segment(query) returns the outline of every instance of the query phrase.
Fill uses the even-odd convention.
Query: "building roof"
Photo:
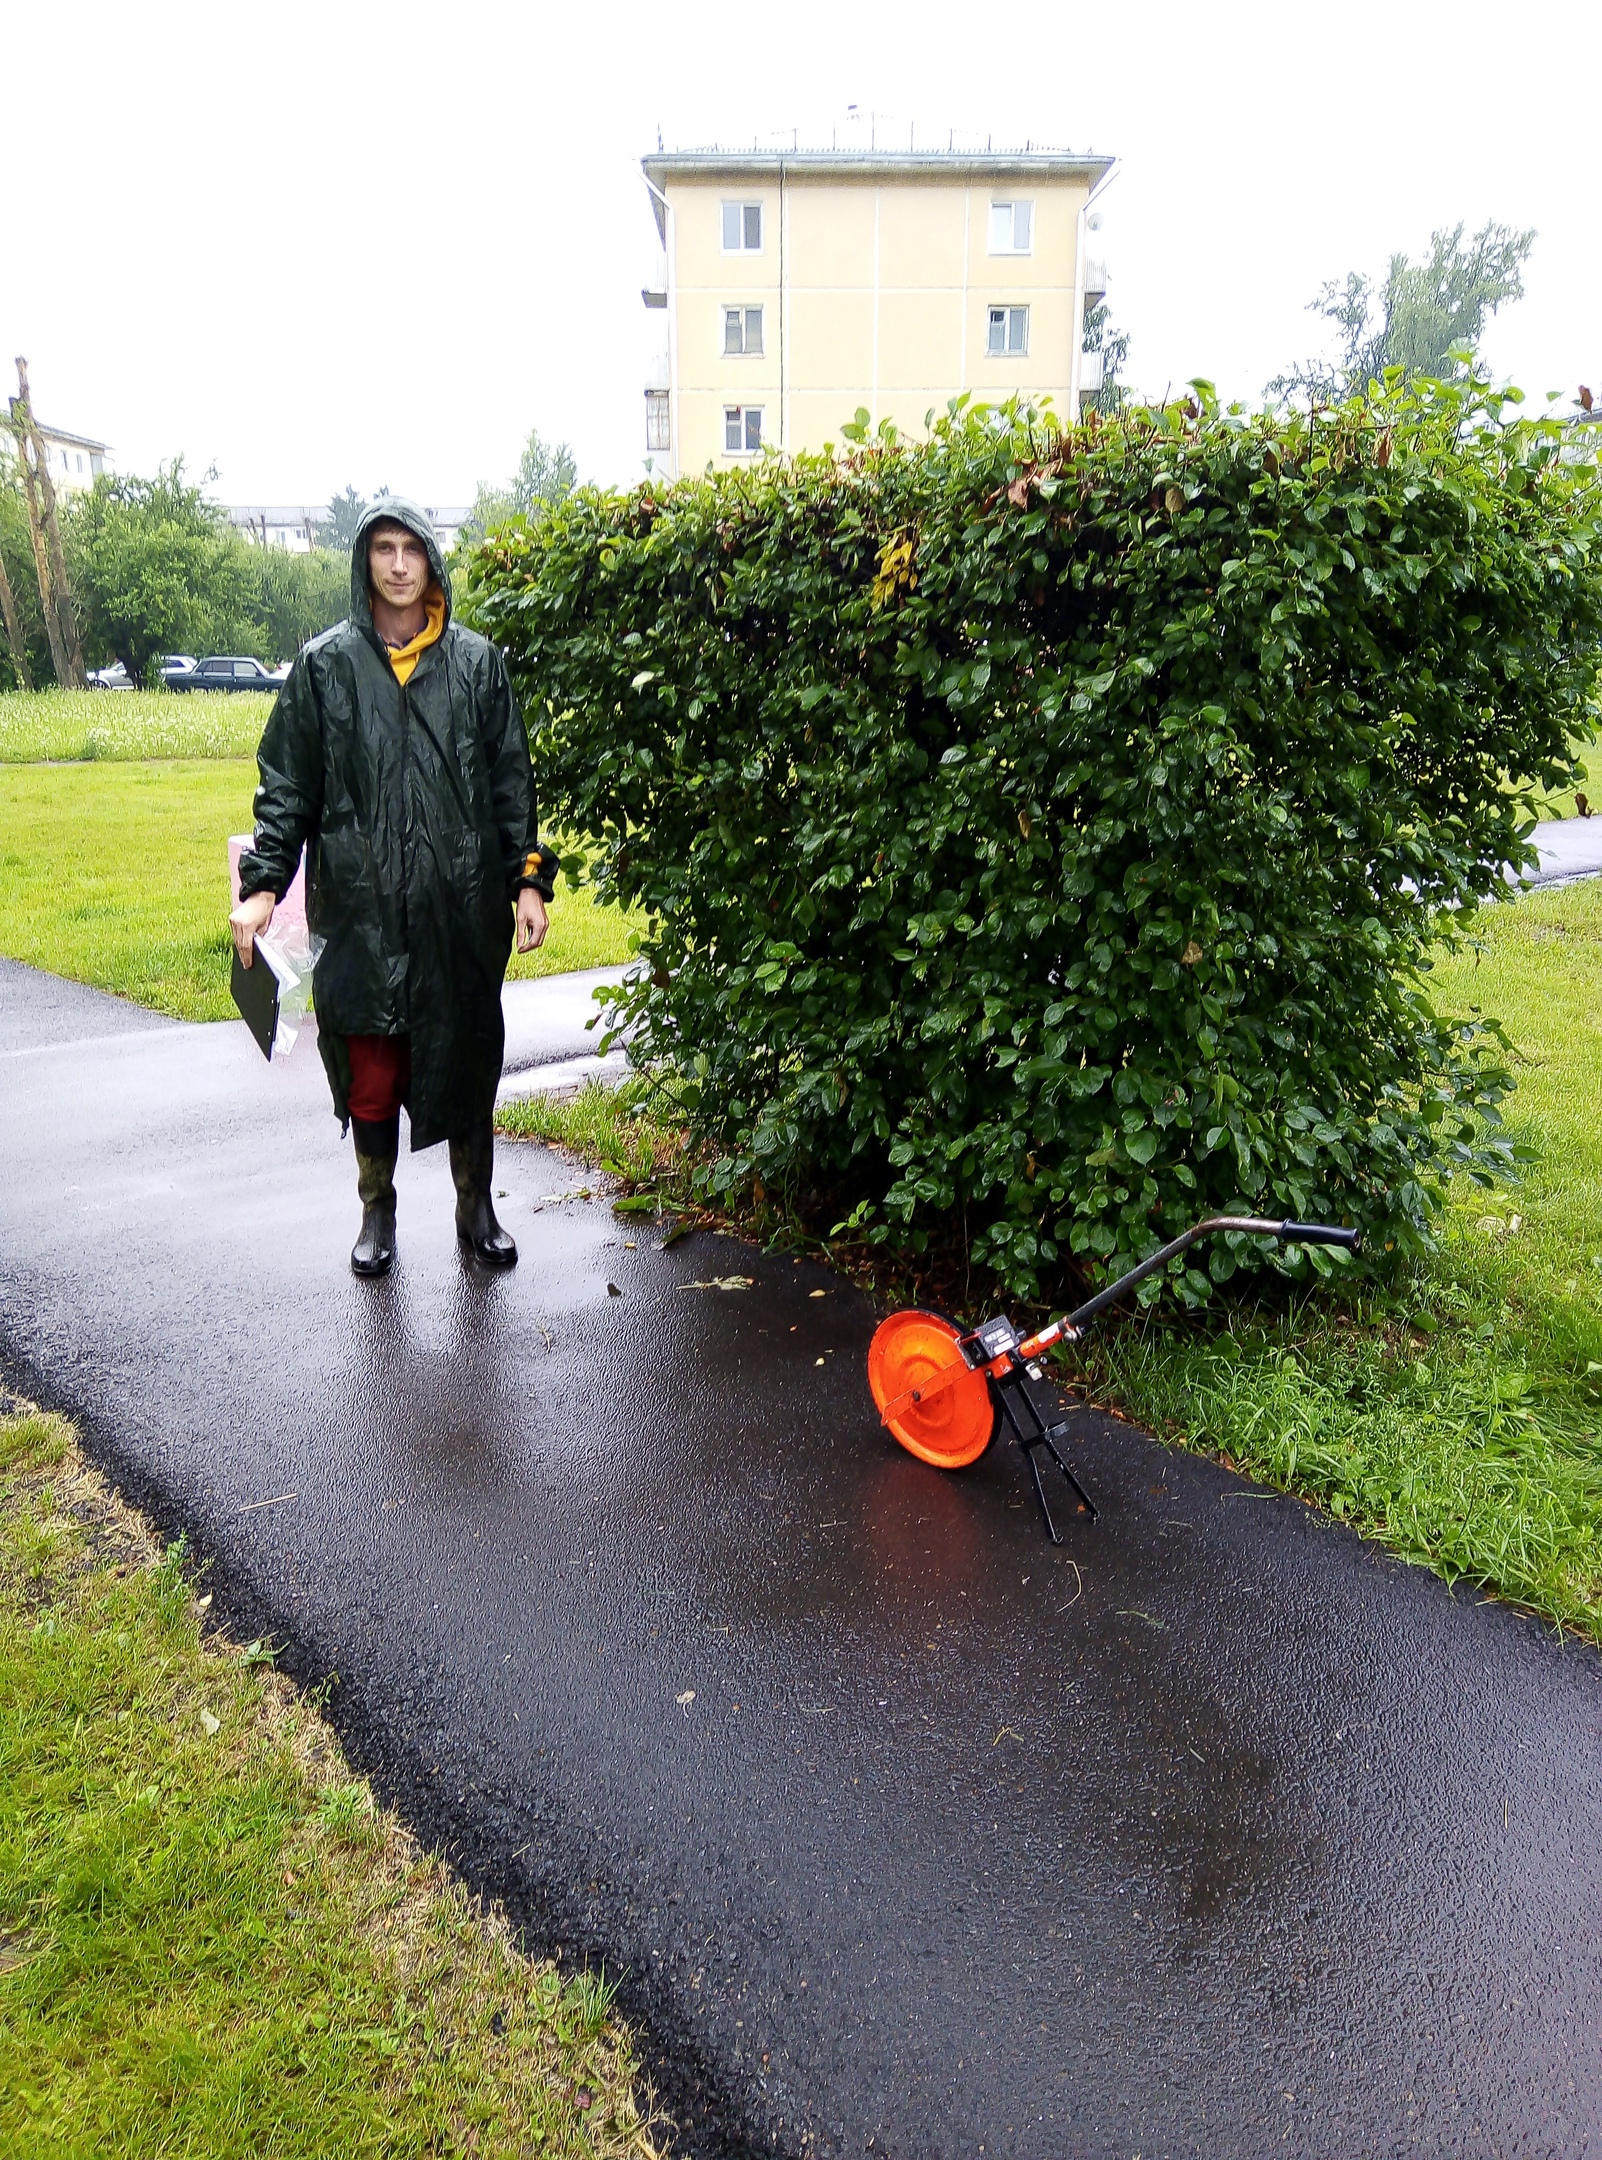
[[[647,180],[659,188],[667,180],[701,177],[807,175],[860,178],[963,177],[990,179],[1001,177],[1083,177],[1093,184],[1109,172],[1116,161],[1111,155],[1026,145],[1006,150],[837,148],[741,149],[719,146],[649,154],[640,161]]]
[[[110,446],[105,442],[56,427],[42,421],[36,421],[40,434],[50,441],[99,454],[107,453]]]

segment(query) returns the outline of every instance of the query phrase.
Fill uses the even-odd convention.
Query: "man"
[[[407,1107],[414,1151],[448,1140],[460,1237],[484,1264],[511,1267],[518,1251],[492,1209],[493,1109],[505,1043],[500,991],[515,932],[518,952],[534,951],[545,938],[556,856],[538,843],[528,739],[500,656],[485,639],[451,622],[449,582],[428,516],[404,498],[385,497],[363,518],[352,549],[351,617],[305,646],[279,695],[259,747],[254,846],[240,858],[240,903],[230,918],[235,944],[246,967],[306,848],[309,930],[325,941],[313,971],[319,1040],[337,1114],[353,1130],[363,1222],[350,1262],[357,1275],[383,1275],[393,1263],[400,1108]]]

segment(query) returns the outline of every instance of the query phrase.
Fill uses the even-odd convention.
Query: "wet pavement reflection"
[[[1586,2153],[1601,2146],[1599,1660],[1504,1609],[1395,1563],[1301,1508],[1097,1416],[1082,1420],[1071,1458],[1103,1512],[1048,1546],[1018,1458],[1000,1447],[961,1477],[927,1471],[880,1434],[864,1385],[869,1306],[829,1273],[701,1234],[662,1253],[650,1225],[562,1195],[584,1179],[543,1147],[505,1147],[497,1181],[524,1263],[504,1280],[467,1269],[456,1250],[443,1152],[401,1161],[398,1270],[378,1285],[350,1278],[351,1172],[314,1065],[267,1070],[235,1028],[110,1031],[86,1008],[4,1033],[28,992],[10,975],[0,1008],[0,1341],[12,1379],[83,1416],[94,1447],[165,1522],[190,1528],[240,1621],[289,1637],[296,1670],[340,1676],[332,1700],[352,1753],[475,1881],[505,1896],[536,1942],[605,1964],[648,2032],[685,2151],[940,2154]]]

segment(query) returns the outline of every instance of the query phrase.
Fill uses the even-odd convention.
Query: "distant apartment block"
[[[48,470],[56,494],[85,492],[105,469],[110,453],[107,443],[39,423],[38,430],[45,446]]]
[[[1115,161],[1060,151],[987,153],[853,150],[761,154],[705,150],[648,156],[641,161],[661,244],[642,293],[655,332],[646,368],[646,449],[657,468],[673,473],[737,464],[768,446],[789,453],[833,443],[859,407],[914,434],[960,392],[990,402],[1018,393],[1052,400],[1060,415],[1076,414],[1098,356],[1082,354],[1084,311],[1105,289],[1105,276],[1088,245],[1086,206]]]
[[[306,505],[240,505],[230,507],[226,513],[232,525],[251,543],[267,548],[299,553],[309,552],[316,543],[316,532],[329,518],[329,506],[325,503]],[[449,553],[471,512],[471,505],[426,506],[443,551]]]

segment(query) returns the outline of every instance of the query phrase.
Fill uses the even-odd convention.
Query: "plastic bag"
[[[276,924],[254,941],[256,950],[272,968],[279,985],[279,1013],[272,1053],[273,1061],[289,1057],[303,1029],[312,1004],[313,969],[327,941],[308,932],[303,921],[291,920],[280,929]]]

